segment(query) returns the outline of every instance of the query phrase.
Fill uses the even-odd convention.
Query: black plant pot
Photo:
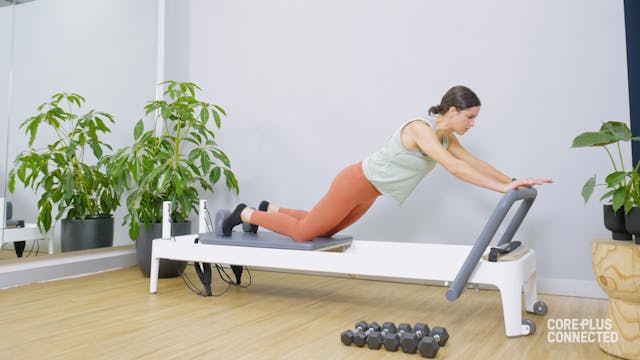
[[[640,207],[633,207],[630,212],[626,214],[625,219],[625,226],[627,231],[633,235],[636,244],[640,244]]]
[[[146,277],[150,277],[152,241],[162,237],[162,227],[160,223],[149,224],[148,231],[145,224],[141,224],[139,236],[136,240],[136,251],[137,261],[142,274]],[[187,261],[180,261],[165,259],[160,259],[159,278],[168,278],[180,276],[186,267]],[[191,221],[172,223],[171,236],[187,235],[191,233]]]
[[[110,247],[113,245],[114,229],[114,220],[112,215],[96,215],[94,216],[86,216],[85,220],[79,219],[63,219],[61,223],[61,248],[62,252],[81,250],[105,247]]]
[[[623,208],[618,209],[618,211],[614,213],[612,205],[603,205],[603,209],[604,221],[605,227],[612,232],[612,240],[631,240],[632,238],[631,234],[627,230],[625,223],[625,214]]]

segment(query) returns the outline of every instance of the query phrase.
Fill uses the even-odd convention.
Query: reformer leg
[[[157,291],[158,280],[159,270],[160,258],[154,256],[152,251],[151,263],[150,272],[150,293],[155,294]]]
[[[534,272],[524,283],[523,288],[524,292],[525,304],[525,308],[527,312],[535,313],[534,306],[537,301],[537,288],[536,273]]]
[[[524,335],[528,335],[528,332],[524,331],[522,324],[521,306],[522,298],[521,292],[522,290],[520,286],[506,285],[498,285],[500,291],[502,303],[505,330],[506,336],[511,337]]]
[[[49,235],[50,234],[46,234],[46,240],[48,243],[48,254],[54,254],[54,247],[52,239]]]

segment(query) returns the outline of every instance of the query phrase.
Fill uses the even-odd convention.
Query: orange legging
[[[290,237],[297,241],[307,241],[319,237],[329,237],[354,223],[370,208],[380,193],[366,178],[363,173],[361,163],[357,163],[349,166],[342,170],[334,179],[326,195],[309,211],[281,208],[278,212],[270,213],[258,211],[254,211],[250,219],[251,223]]]

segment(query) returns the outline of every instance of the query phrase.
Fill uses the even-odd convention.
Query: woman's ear
[[[447,113],[450,113],[451,115],[455,115],[458,111],[456,107],[455,106],[451,106],[448,110]]]

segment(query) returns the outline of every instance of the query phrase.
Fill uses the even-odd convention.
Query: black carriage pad
[[[353,237],[344,235],[335,235],[330,238],[316,238],[310,241],[298,242],[286,236],[271,232],[259,231],[257,233],[233,232],[231,237],[218,236],[213,232],[199,234],[199,242],[203,244],[256,247],[295,250],[320,251],[330,250],[342,247],[347,247],[351,244]]]

